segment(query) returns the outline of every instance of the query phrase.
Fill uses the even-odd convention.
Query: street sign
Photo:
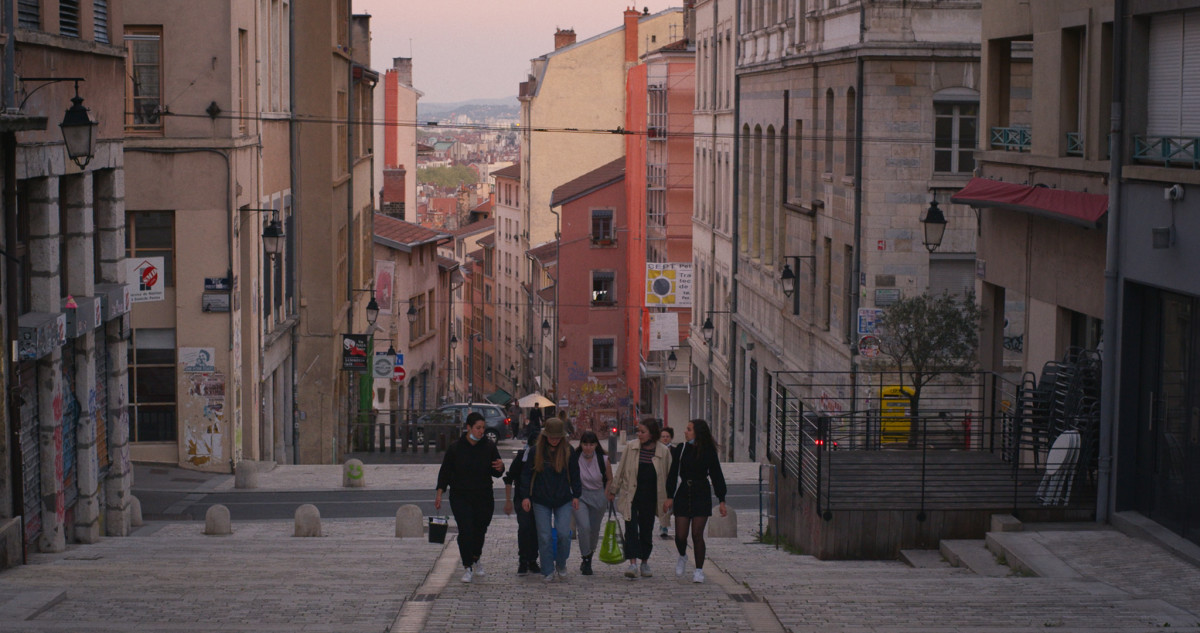
[[[860,355],[866,358],[877,358],[880,352],[879,339],[873,335],[866,335],[861,337],[858,343],[858,350]]]
[[[395,366],[392,378],[393,382],[401,382],[406,378],[406,373],[404,367],[398,365]]]
[[[377,352],[372,364],[372,370],[373,378],[380,379],[386,379],[392,376],[394,364],[393,359],[385,352]]]

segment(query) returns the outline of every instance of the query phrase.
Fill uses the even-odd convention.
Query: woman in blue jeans
[[[572,449],[567,441],[564,422],[557,418],[551,418],[545,422],[538,439],[531,467],[525,468],[521,476],[521,485],[526,498],[522,500],[522,507],[534,515],[537,530],[540,562],[543,578],[547,583],[556,580],[565,581],[566,563],[570,547],[570,530],[572,511],[578,509],[582,488],[578,461],[571,459]],[[557,529],[556,557],[551,541],[551,529]]]

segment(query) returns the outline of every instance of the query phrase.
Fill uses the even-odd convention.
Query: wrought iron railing
[[[1027,126],[1013,126],[1009,127],[991,127],[990,146],[994,149],[1002,149],[1010,151],[1029,151],[1031,147],[1031,129]]]
[[[1084,141],[1081,133],[1077,132],[1067,132],[1066,137],[1067,143],[1066,154],[1070,156],[1082,156],[1084,153]]]
[[[378,409],[369,414],[364,412],[354,416],[350,430],[351,451],[401,453],[442,452],[463,433],[463,421],[455,419],[446,413],[435,410],[408,410]]]
[[[1181,137],[1134,135],[1134,160],[1141,162],[1161,164],[1168,167],[1189,166],[1193,169],[1200,169],[1200,137]]]

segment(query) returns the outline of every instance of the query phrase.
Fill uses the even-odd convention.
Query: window
[[[930,255],[929,270],[929,293],[933,296],[939,296],[944,293],[963,299],[967,293],[975,292],[975,260],[973,254],[949,254],[935,253]]]
[[[59,34],[65,37],[80,38],[80,5],[79,0],[59,0]]]
[[[128,379],[131,442],[172,442],[177,440],[176,414],[175,329],[144,329],[133,329],[129,348]]]
[[[961,174],[970,174],[975,169],[974,151],[976,144],[978,107],[977,103],[935,103],[934,171],[938,173]]]
[[[610,338],[600,338],[592,340],[592,350],[591,354],[592,358],[591,367],[591,371],[612,371],[616,369],[615,348],[615,340]]]
[[[244,29],[238,29],[238,93],[237,98],[238,110],[237,129],[239,133],[245,134],[247,130],[246,123],[253,114],[250,110],[250,80],[253,70],[250,66],[250,59],[248,45],[248,32]]]
[[[1150,25],[1149,46],[1149,65],[1147,111],[1147,134],[1156,137],[1200,137],[1200,109],[1194,106],[1200,95],[1200,9],[1185,12],[1157,14],[1152,17]]]
[[[610,244],[615,241],[615,237],[613,227],[613,210],[591,210],[591,238],[594,243],[605,243]]]
[[[800,118],[793,121],[793,127],[791,159],[793,162],[792,167],[791,198],[798,201],[802,198],[803,172],[803,140],[804,122]]]
[[[832,176],[833,170],[834,134],[834,106],[835,102],[833,90],[829,88],[826,93],[825,102],[825,127],[824,150],[824,161],[825,173]]]
[[[126,258],[151,257],[164,257],[163,267],[164,287],[174,287],[174,265],[173,261],[174,245],[174,223],[173,213],[166,211],[129,211],[126,216]]]
[[[108,0],[94,0],[93,7],[94,33],[93,37],[96,42],[106,44],[110,43],[108,25]]]
[[[592,276],[592,294],[591,301],[593,305],[601,305],[610,306],[615,304],[615,274],[612,272],[605,272],[593,271]]]
[[[127,87],[126,88],[126,131],[162,132],[162,120],[160,116],[162,96],[161,27],[130,27],[125,34]]]
[[[17,10],[18,14],[18,24],[19,28],[34,30],[40,30],[41,26],[40,11],[40,0],[18,0]]]
[[[856,175],[855,154],[857,129],[856,124],[856,94],[853,88],[847,91],[845,102],[845,126],[846,130],[844,152],[844,174],[851,179]]]
[[[415,310],[417,317],[415,321],[410,324],[409,331],[409,338],[410,342],[415,341],[423,337],[426,332],[426,324],[428,320],[426,313],[426,295],[422,293],[409,298],[409,305]]]

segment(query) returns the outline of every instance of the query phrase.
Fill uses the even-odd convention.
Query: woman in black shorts
[[[704,532],[708,519],[712,514],[712,495],[714,491],[719,502],[719,512],[722,517],[728,516],[725,500],[727,489],[719,461],[716,446],[707,422],[700,418],[688,422],[685,434],[685,442],[675,449],[667,481],[667,494],[672,498],[675,518],[675,537],[679,556],[675,570],[677,576],[682,576],[686,567],[687,534],[691,531],[695,560],[694,583],[704,583],[703,567],[705,554]]]

